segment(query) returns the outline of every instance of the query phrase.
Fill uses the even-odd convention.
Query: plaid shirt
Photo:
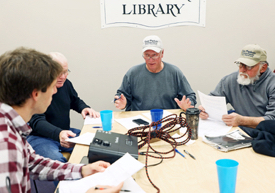
[[[0,193],[8,193],[6,186],[6,177],[10,177],[11,192],[15,193],[31,193],[30,176],[34,179],[45,180],[56,180],[73,179],[77,179],[81,178],[81,172],[82,164],[77,164],[63,163],[56,161],[37,155],[29,144],[26,140],[26,136],[31,132],[31,129],[17,112],[11,107],[4,103],[0,103]]]

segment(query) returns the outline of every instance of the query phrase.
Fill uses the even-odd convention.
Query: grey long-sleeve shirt
[[[262,117],[266,120],[275,120],[275,74],[268,68],[260,77],[260,79],[253,84],[244,86],[237,83],[237,79],[238,75],[238,71],[226,76],[219,82],[214,91],[210,92],[210,95],[215,96],[226,96],[226,102],[231,104],[237,113],[244,116]]]
[[[157,73],[153,73],[147,70],[145,63],[130,68],[123,78],[123,81],[120,87],[117,91],[117,95],[123,93],[127,100],[126,111],[137,110],[148,110],[157,108],[162,109],[177,109],[179,108],[177,104],[174,100],[174,98],[182,99],[183,95],[190,99],[192,105],[196,105],[196,96],[194,92],[188,82],[186,78],[183,74],[179,68],[173,65],[164,62],[164,67],[161,71]]]

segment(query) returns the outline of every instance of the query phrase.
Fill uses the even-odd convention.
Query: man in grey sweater
[[[223,115],[222,120],[229,126],[239,126],[245,130],[248,134],[250,129],[245,129],[245,127],[254,128],[263,120],[275,120],[275,75],[268,67],[266,51],[256,44],[250,44],[245,46],[242,50],[240,58],[235,62],[239,68],[239,71],[235,72],[224,77],[216,87],[214,91],[210,92],[210,95],[215,96],[223,96],[226,98],[226,102],[231,104],[235,111],[236,112],[227,115]],[[207,119],[208,115],[203,107],[199,105],[199,109],[203,111],[199,115],[203,119]]]
[[[126,111],[144,110],[148,110],[156,108],[161,109],[174,109],[181,108],[185,110],[196,105],[196,96],[185,77],[179,68],[171,64],[162,61],[164,51],[163,49],[162,42],[158,36],[147,36],[143,41],[143,47],[142,52],[145,63],[140,64],[133,67],[125,74],[123,81],[115,97],[115,106],[119,109],[126,109]]]

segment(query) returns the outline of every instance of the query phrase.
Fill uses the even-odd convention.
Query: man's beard
[[[252,84],[256,81],[259,80],[261,74],[260,72],[261,68],[259,68],[257,75],[254,77],[250,78],[248,74],[246,73],[239,72],[237,82],[242,85],[247,85]],[[245,76],[248,78],[243,77]]]

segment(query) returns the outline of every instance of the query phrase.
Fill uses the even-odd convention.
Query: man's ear
[[[268,65],[266,64],[264,64],[261,69],[260,72],[261,74],[265,72],[267,69]]]
[[[35,89],[32,91],[31,98],[33,98],[34,101],[37,101],[39,96],[39,91],[36,89]]]
[[[162,58],[163,58],[164,50],[164,49],[160,52],[162,52],[161,57]]]

